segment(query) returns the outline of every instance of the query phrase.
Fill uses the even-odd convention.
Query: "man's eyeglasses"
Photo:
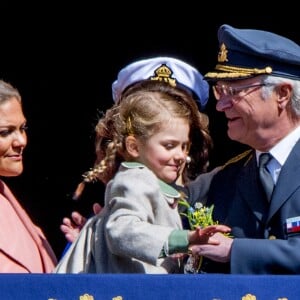
[[[216,99],[219,100],[221,96],[229,96],[233,97],[250,88],[259,87],[265,86],[270,84],[259,83],[257,84],[248,85],[237,87],[233,87],[225,85],[214,85],[212,88]]]

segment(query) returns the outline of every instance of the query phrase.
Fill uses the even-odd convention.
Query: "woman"
[[[35,225],[20,204],[4,181],[0,180],[0,273],[48,273],[52,271],[57,261],[53,251],[40,228]],[[23,152],[27,144],[26,125],[26,119],[23,113],[22,106],[21,97],[17,89],[0,79],[0,177],[11,177],[20,175],[23,171]]]

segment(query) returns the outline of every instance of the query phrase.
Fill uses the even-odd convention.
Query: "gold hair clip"
[[[133,130],[131,121],[131,117],[128,117],[126,121],[126,130],[128,135],[134,135],[134,131]]]

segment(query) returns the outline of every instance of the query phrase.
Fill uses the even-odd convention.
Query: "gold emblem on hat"
[[[220,49],[218,55],[218,62],[226,62],[228,61],[227,56],[228,50],[227,50],[225,45],[223,42],[220,47]]]
[[[156,75],[157,76],[150,77],[150,80],[153,80],[162,81],[170,84],[171,86],[176,87],[176,79],[171,77],[171,76],[173,73],[171,69],[165,64],[162,64],[161,66],[157,68],[154,72]]]

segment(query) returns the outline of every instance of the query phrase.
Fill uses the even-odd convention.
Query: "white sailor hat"
[[[130,86],[138,82],[145,80],[157,80],[166,82],[175,87],[177,86],[183,88],[192,93],[193,96],[197,102],[199,108],[203,109],[207,103],[209,95],[209,86],[206,80],[204,80],[203,75],[195,68],[189,64],[178,59],[169,57],[156,57],[154,58],[144,59],[136,61],[124,67],[118,74],[117,80],[113,81],[112,88],[113,99],[116,103],[125,90]]]

